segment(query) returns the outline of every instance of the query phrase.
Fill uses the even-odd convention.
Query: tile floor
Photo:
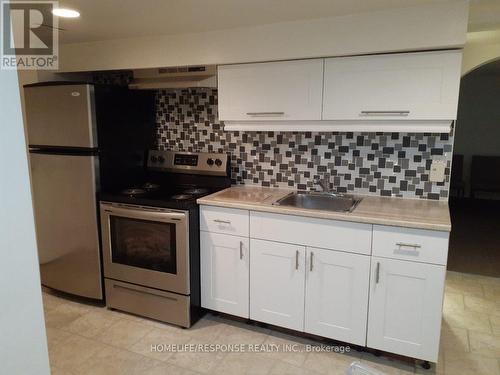
[[[345,374],[346,369],[351,362],[358,360],[386,374],[423,374],[500,375],[500,279],[450,272],[447,275],[440,356],[438,363],[429,370],[423,370],[420,366],[400,360],[379,357],[363,352],[352,351],[348,354],[307,352],[228,353],[223,351],[207,353],[151,351],[151,345],[168,344],[205,344],[209,343],[226,344],[291,344],[300,349],[307,345],[319,343],[253,325],[249,325],[209,314],[188,330],[96,306],[83,304],[56,296],[45,290],[43,294],[50,360],[53,375],[186,375],[205,374],[299,375]]]

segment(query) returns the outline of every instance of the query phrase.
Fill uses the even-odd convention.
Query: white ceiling
[[[162,35],[198,32],[305,19],[352,14],[429,3],[443,2],[447,0],[59,0],[60,6],[78,9],[82,16],[77,19],[61,19],[59,26],[65,30],[60,33],[61,43],[72,43],[153,35]],[[500,27],[500,0],[471,0],[470,24],[469,29],[474,31],[491,29]]]

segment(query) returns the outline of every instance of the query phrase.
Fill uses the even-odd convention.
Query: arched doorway
[[[500,277],[500,77],[500,58],[476,68],[462,77],[458,113],[455,132],[454,157],[452,167],[452,195],[450,202],[453,229],[450,240],[450,250],[448,268],[453,271],[472,273]]]

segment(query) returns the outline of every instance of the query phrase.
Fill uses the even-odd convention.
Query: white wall
[[[289,22],[258,26],[198,33],[113,40],[60,45],[60,71],[82,71],[145,68],[182,65],[234,63],[371,53],[461,47],[465,44],[468,14],[468,2],[464,0],[415,6],[354,15]]]
[[[34,224],[27,159],[17,76],[15,71],[0,70],[0,243],[0,374],[50,375],[44,322]]]
[[[472,155],[489,155],[500,156],[500,62],[495,64],[498,69],[488,69],[488,65],[464,76],[461,82],[459,105],[457,118],[454,153],[464,155],[464,178],[466,182],[466,191],[469,192],[470,168],[471,159]],[[492,171],[492,173],[500,173],[500,171]]]

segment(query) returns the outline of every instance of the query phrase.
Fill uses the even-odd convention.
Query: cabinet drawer
[[[186,327],[190,327],[190,297],[179,294],[167,292],[156,289],[144,287],[133,284],[118,281],[110,279],[105,279],[106,305],[108,307],[120,310],[154,319]]]
[[[251,238],[255,238],[321,248],[344,251],[363,254],[371,254],[371,248],[372,224],[366,224],[296,216],[292,215],[275,214],[256,212],[250,212],[250,234]]]
[[[248,237],[249,233],[249,212],[245,210],[208,206],[201,206],[200,211],[200,230],[217,233],[222,233]]]
[[[407,260],[444,265],[447,261],[449,233],[442,231],[438,231],[402,228],[387,226],[374,225],[373,232],[373,255],[382,257]]]

